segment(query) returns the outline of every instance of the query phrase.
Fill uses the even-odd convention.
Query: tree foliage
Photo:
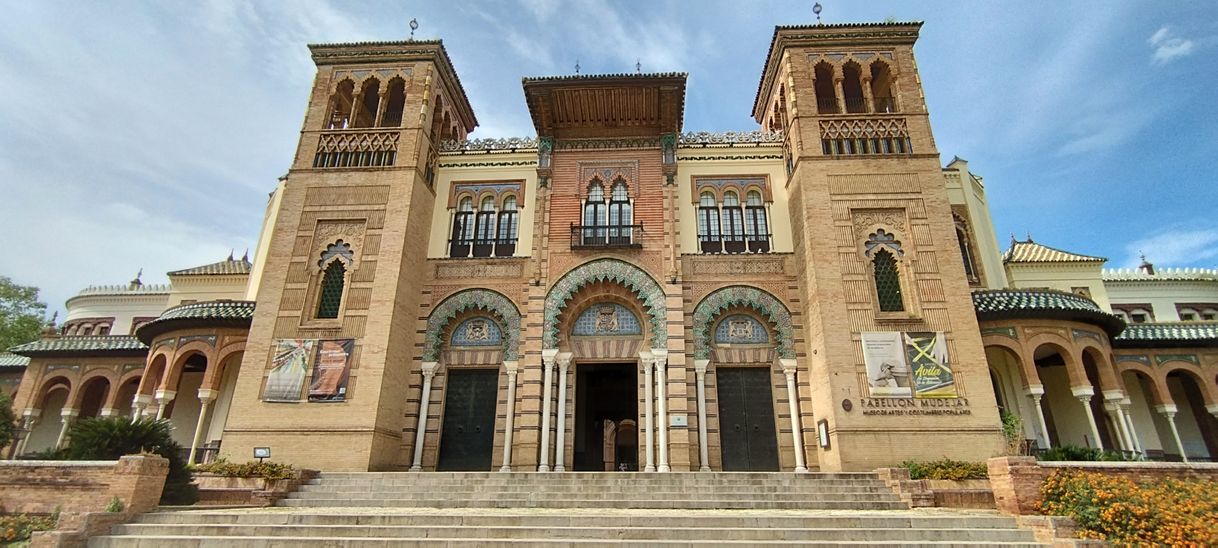
[[[5,447],[11,442],[17,429],[16,417],[12,409],[12,403],[10,398],[4,394],[0,394],[0,447]]]
[[[8,277],[0,276],[0,353],[13,346],[37,340],[45,317],[47,306],[38,300],[39,288],[31,286],[23,286],[15,283]]]
[[[162,504],[191,504],[198,499],[197,489],[192,483],[193,477],[187,465],[180,445],[171,439],[171,428],[168,421],[142,418],[133,421],[128,418],[115,416],[82,419],[73,424],[68,433],[69,439],[66,455],[67,460],[115,460],[124,455],[143,453],[154,453],[169,460],[169,470],[161,500]]]

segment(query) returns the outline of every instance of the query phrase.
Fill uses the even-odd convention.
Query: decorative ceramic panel
[[[640,322],[630,310],[620,304],[610,303],[594,305],[585,310],[576,320],[571,335],[584,336],[599,336],[638,335],[642,334],[642,328]]]

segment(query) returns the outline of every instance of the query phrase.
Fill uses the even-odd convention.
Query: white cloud
[[[1145,253],[1148,260],[1160,267],[1199,266],[1211,266],[1218,261],[1218,229],[1187,226],[1176,226],[1150,235],[1125,245],[1126,255],[1123,266],[1129,268],[1135,267],[1141,263],[1140,254]]]
[[[1186,56],[1193,52],[1195,44],[1192,40],[1176,36],[1169,27],[1165,25],[1157,30],[1147,42],[1155,48],[1151,58],[1155,64],[1164,64],[1180,57]]]

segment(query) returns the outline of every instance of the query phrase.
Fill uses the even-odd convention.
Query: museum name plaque
[[[861,398],[859,407],[864,415],[927,416],[934,415],[971,415],[968,398],[949,398],[927,399],[901,398]]]

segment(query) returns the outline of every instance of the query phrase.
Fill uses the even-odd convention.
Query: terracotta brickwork
[[[1124,478],[1136,482],[1144,482],[1167,478],[1218,480],[1218,464],[1203,463],[1101,462],[1037,462],[1035,457],[998,457],[987,460],[989,477],[998,509],[1005,513],[1019,515],[1038,514],[1036,506],[1040,499],[1040,487],[1054,470],[1070,470],[1096,472]]]
[[[0,498],[6,511],[14,513],[51,513],[57,509],[66,514],[102,512],[114,497],[119,497],[128,513],[146,512],[156,508],[168,470],[168,461],[159,456],[124,456],[117,461],[0,461]]]

